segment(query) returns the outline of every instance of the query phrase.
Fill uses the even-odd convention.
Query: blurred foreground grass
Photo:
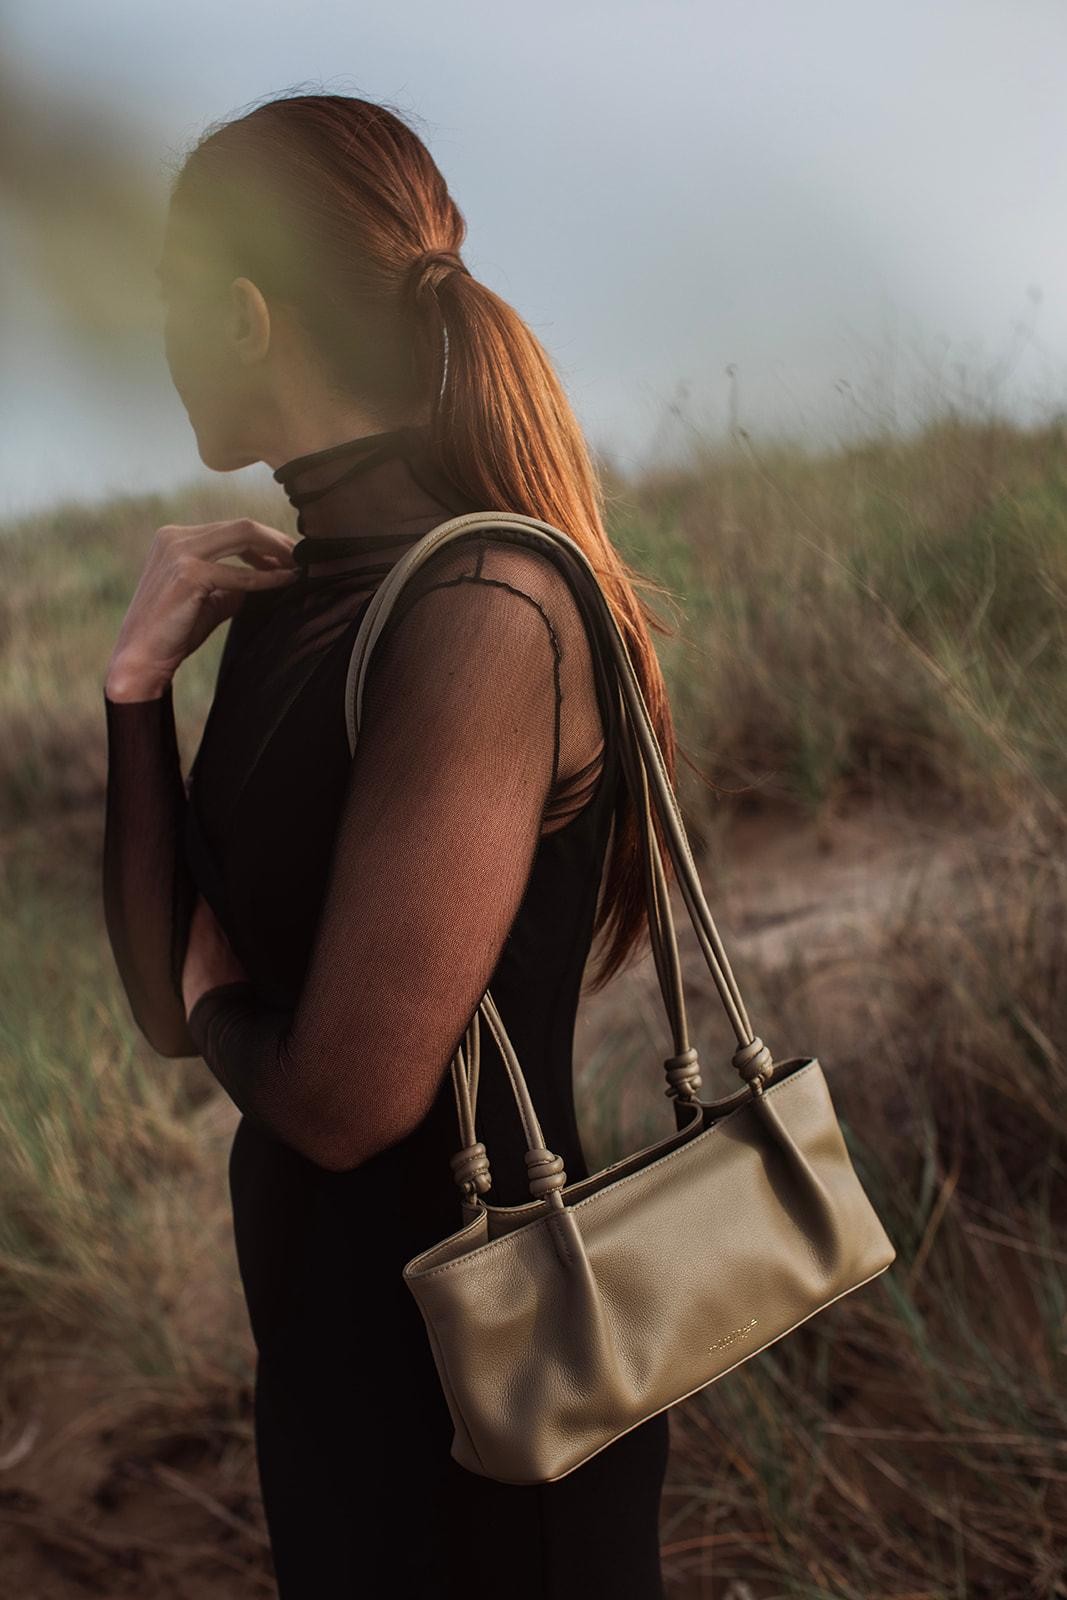
[[[814,822],[832,844],[835,820],[864,807],[974,841],[973,867],[932,908],[883,928],[877,953],[820,990],[818,952],[798,947],[784,967],[735,966],[753,1016],[772,1016],[775,1054],[820,1053],[857,1168],[899,1251],[890,1271],[676,1409],[662,1539],[672,1594],[727,1600],[936,1600],[1067,1596],[1067,1244],[1065,1238],[1067,647],[1067,435],[946,420],[908,443],[889,439],[817,459],[789,451],[698,452],[692,464],[609,485],[611,533],[630,559],[676,597],[652,602],[678,636],[657,638],[685,751],[677,782],[713,911],[732,950],[713,884],[749,819],[786,831]],[[155,527],[248,513],[293,532],[290,507],[274,493],[235,495],[226,488],[57,508],[12,524],[0,537],[0,987],[0,1576],[25,1582],[29,1560],[66,1576],[71,1594],[107,1575],[107,1593],[211,1593],[270,1593],[248,1418],[251,1353],[230,1235],[224,1162],[236,1113],[200,1062],[157,1058],[134,1028],[110,958],[98,895],[105,763],[102,684],[107,657]],[[599,1027],[615,1079],[576,1067],[591,1159],[645,1142],[673,1125],[646,1075],[659,1048],[633,1048],[624,984],[612,985]],[[213,684],[221,630],[178,674],[174,697],[185,758],[192,754]],[[695,1036],[722,1027],[721,1064],[730,1044],[714,996],[694,1009]]]

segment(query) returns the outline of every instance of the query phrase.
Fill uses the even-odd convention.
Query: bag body
[[[455,517],[431,530],[396,564],[369,603],[354,644],[346,685],[346,720],[354,752],[363,684],[371,649],[407,576],[444,541],[490,532],[558,554],[582,604],[593,643],[617,668],[620,754],[640,818],[651,943],[675,1050],[663,1063],[677,1126],[662,1139],[572,1184],[545,1141],[517,1058],[489,992],[481,1000],[451,1065],[461,1142],[451,1166],[462,1196],[460,1229],[405,1263],[403,1279],[419,1306],[455,1431],[451,1453],[466,1469],[505,1483],[528,1484],[560,1479],[627,1431],[713,1381],[889,1266],[897,1254],[851,1164],[821,1064],[816,1057],[795,1056],[778,1062],[752,1028],[699,882],[683,823],[625,643],[583,550],[562,531],[521,513],[477,512]],[[744,1086],[720,1100],[701,1099],[697,1052],[689,1041],[676,938],[652,807],[654,805],[700,945],[739,1041],[732,1059]],[[498,1207],[481,1198],[491,1186],[489,1157],[475,1130],[480,1027],[484,1019],[500,1048],[524,1130],[531,1201]]]
[[[528,1483],[559,1478],[641,1421],[705,1386],[886,1268],[896,1255],[852,1167],[818,1059],[795,1058],[775,1066],[775,1080],[758,1097],[743,1089],[735,1108],[720,1115],[697,1101],[681,1131],[561,1191],[563,1206],[490,1207],[480,1200],[467,1226],[409,1261],[402,1273],[422,1312],[457,1433],[452,1453],[466,1468],[507,1482]]]

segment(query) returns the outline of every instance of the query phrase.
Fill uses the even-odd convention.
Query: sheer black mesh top
[[[200,1054],[243,1113],[230,1165],[246,1289],[263,1263],[264,1218],[291,1186],[397,1179],[416,1209],[415,1233],[427,1243],[458,1224],[458,1195],[447,1164],[459,1141],[448,1066],[487,985],[515,1044],[550,1146],[563,1154],[570,1178],[586,1172],[575,1120],[570,1070],[573,1026],[612,816],[617,767],[606,735],[611,703],[570,584],[550,553],[478,537],[439,548],[407,583],[370,657],[355,757],[349,758],[343,691],[354,635],[373,591],[402,553],[440,521],[475,507],[434,474],[421,429],[398,429],[296,457],[274,473],[299,512],[301,578],[282,589],[249,593],[228,628],[212,704],[188,780],[182,778],[170,688],[156,700],[106,704],[109,760],[103,886],[109,939],[136,1022],[163,1055]],[[496,1204],[527,1199],[520,1124],[493,1041],[483,1027],[478,1132],[489,1146]],[[186,1021],[179,980],[195,894],[207,898],[249,977],[204,993]],[[277,1254],[261,1286],[259,1316],[281,1281]],[[300,1236],[290,1189],[284,1236]]]

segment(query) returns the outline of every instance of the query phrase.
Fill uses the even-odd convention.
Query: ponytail
[[[186,157],[173,187],[171,201],[192,207],[224,237],[234,267],[295,308],[338,386],[359,397],[384,428],[395,426],[430,407],[430,446],[439,469],[467,499],[487,510],[514,510],[556,525],[578,544],[595,573],[626,644],[672,784],[676,773],[676,738],[666,689],[651,634],[674,635],[641,596],[669,592],[629,566],[606,535],[604,491],[576,418],[546,350],[514,308],[471,273],[459,255],[467,226],[425,144],[393,110],[358,98],[325,94],[270,98],[238,118],[213,126]],[[626,962],[648,925],[641,838],[634,800],[624,783],[615,800],[614,829],[593,933],[604,931],[606,943],[590,987],[599,991]],[[659,816],[652,810],[667,879],[675,875]]]

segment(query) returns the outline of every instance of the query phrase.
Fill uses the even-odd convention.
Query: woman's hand
[[[111,699],[145,699],[164,690],[179,666],[220,623],[234,615],[249,590],[278,587],[295,580],[301,571],[292,560],[293,537],[250,518],[194,525],[165,525],[157,529],[136,589],[125,616],[107,668],[105,689]],[[237,555],[251,570],[221,560],[228,555]]]
[[[198,895],[193,910],[182,974],[182,992],[187,1019],[196,1002],[204,992],[221,985],[249,979],[249,975],[239,961],[213,911],[202,895]]]

